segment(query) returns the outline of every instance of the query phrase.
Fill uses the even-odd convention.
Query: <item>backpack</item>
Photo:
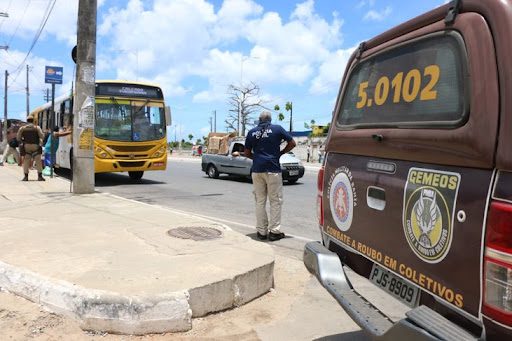
[[[12,139],[8,142],[9,146],[13,148],[17,148],[19,145],[19,144],[16,138],[15,138],[13,139]]]

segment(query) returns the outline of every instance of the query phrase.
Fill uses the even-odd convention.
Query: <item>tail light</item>
[[[486,244],[484,262],[484,276],[483,313],[490,318],[507,325],[512,326],[512,204],[500,202],[492,202],[490,206],[488,217],[486,235]]]
[[[318,173],[317,182],[317,214],[318,220],[320,227],[323,227],[324,223],[323,202],[323,194],[324,172],[324,167],[321,167]]]

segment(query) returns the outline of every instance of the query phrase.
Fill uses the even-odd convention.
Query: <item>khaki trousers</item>
[[[283,203],[282,177],[282,173],[252,173],[253,187],[253,193],[255,198],[256,214],[256,228],[259,233],[265,235],[269,232],[276,233],[280,232],[282,203]],[[270,203],[270,214],[267,216],[266,206],[267,196]]]
[[[35,162],[35,166],[37,170],[38,173],[42,173],[41,153],[35,154],[37,155],[32,156],[32,154],[38,151],[39,147],[39,145],[33,144],[24,144],[25,152],[26,153],[24,157],[23,164],[23,170],[24,174],[28,174],[33,161]]]

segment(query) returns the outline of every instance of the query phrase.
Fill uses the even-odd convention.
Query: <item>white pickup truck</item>
[[[251,174],[252,160],[244,156],[244,140],[235,140],[230,143],[229,149],[227,154],[202,154],[202,170],[211,178],[217,179],[220,174],[226,174],[235,175],[243,177],[250,177]],[[281,156],[280,162],[283,180],[284,180],[291,184],[297,182],[297,180],[303,176],[305,169],[301,162],[294,154],[290,152]]]

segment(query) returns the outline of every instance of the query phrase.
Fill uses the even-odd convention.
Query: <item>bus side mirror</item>
[[[167,127],[172,125],[171,110],[169,106],[165,106],[165,117]]]

